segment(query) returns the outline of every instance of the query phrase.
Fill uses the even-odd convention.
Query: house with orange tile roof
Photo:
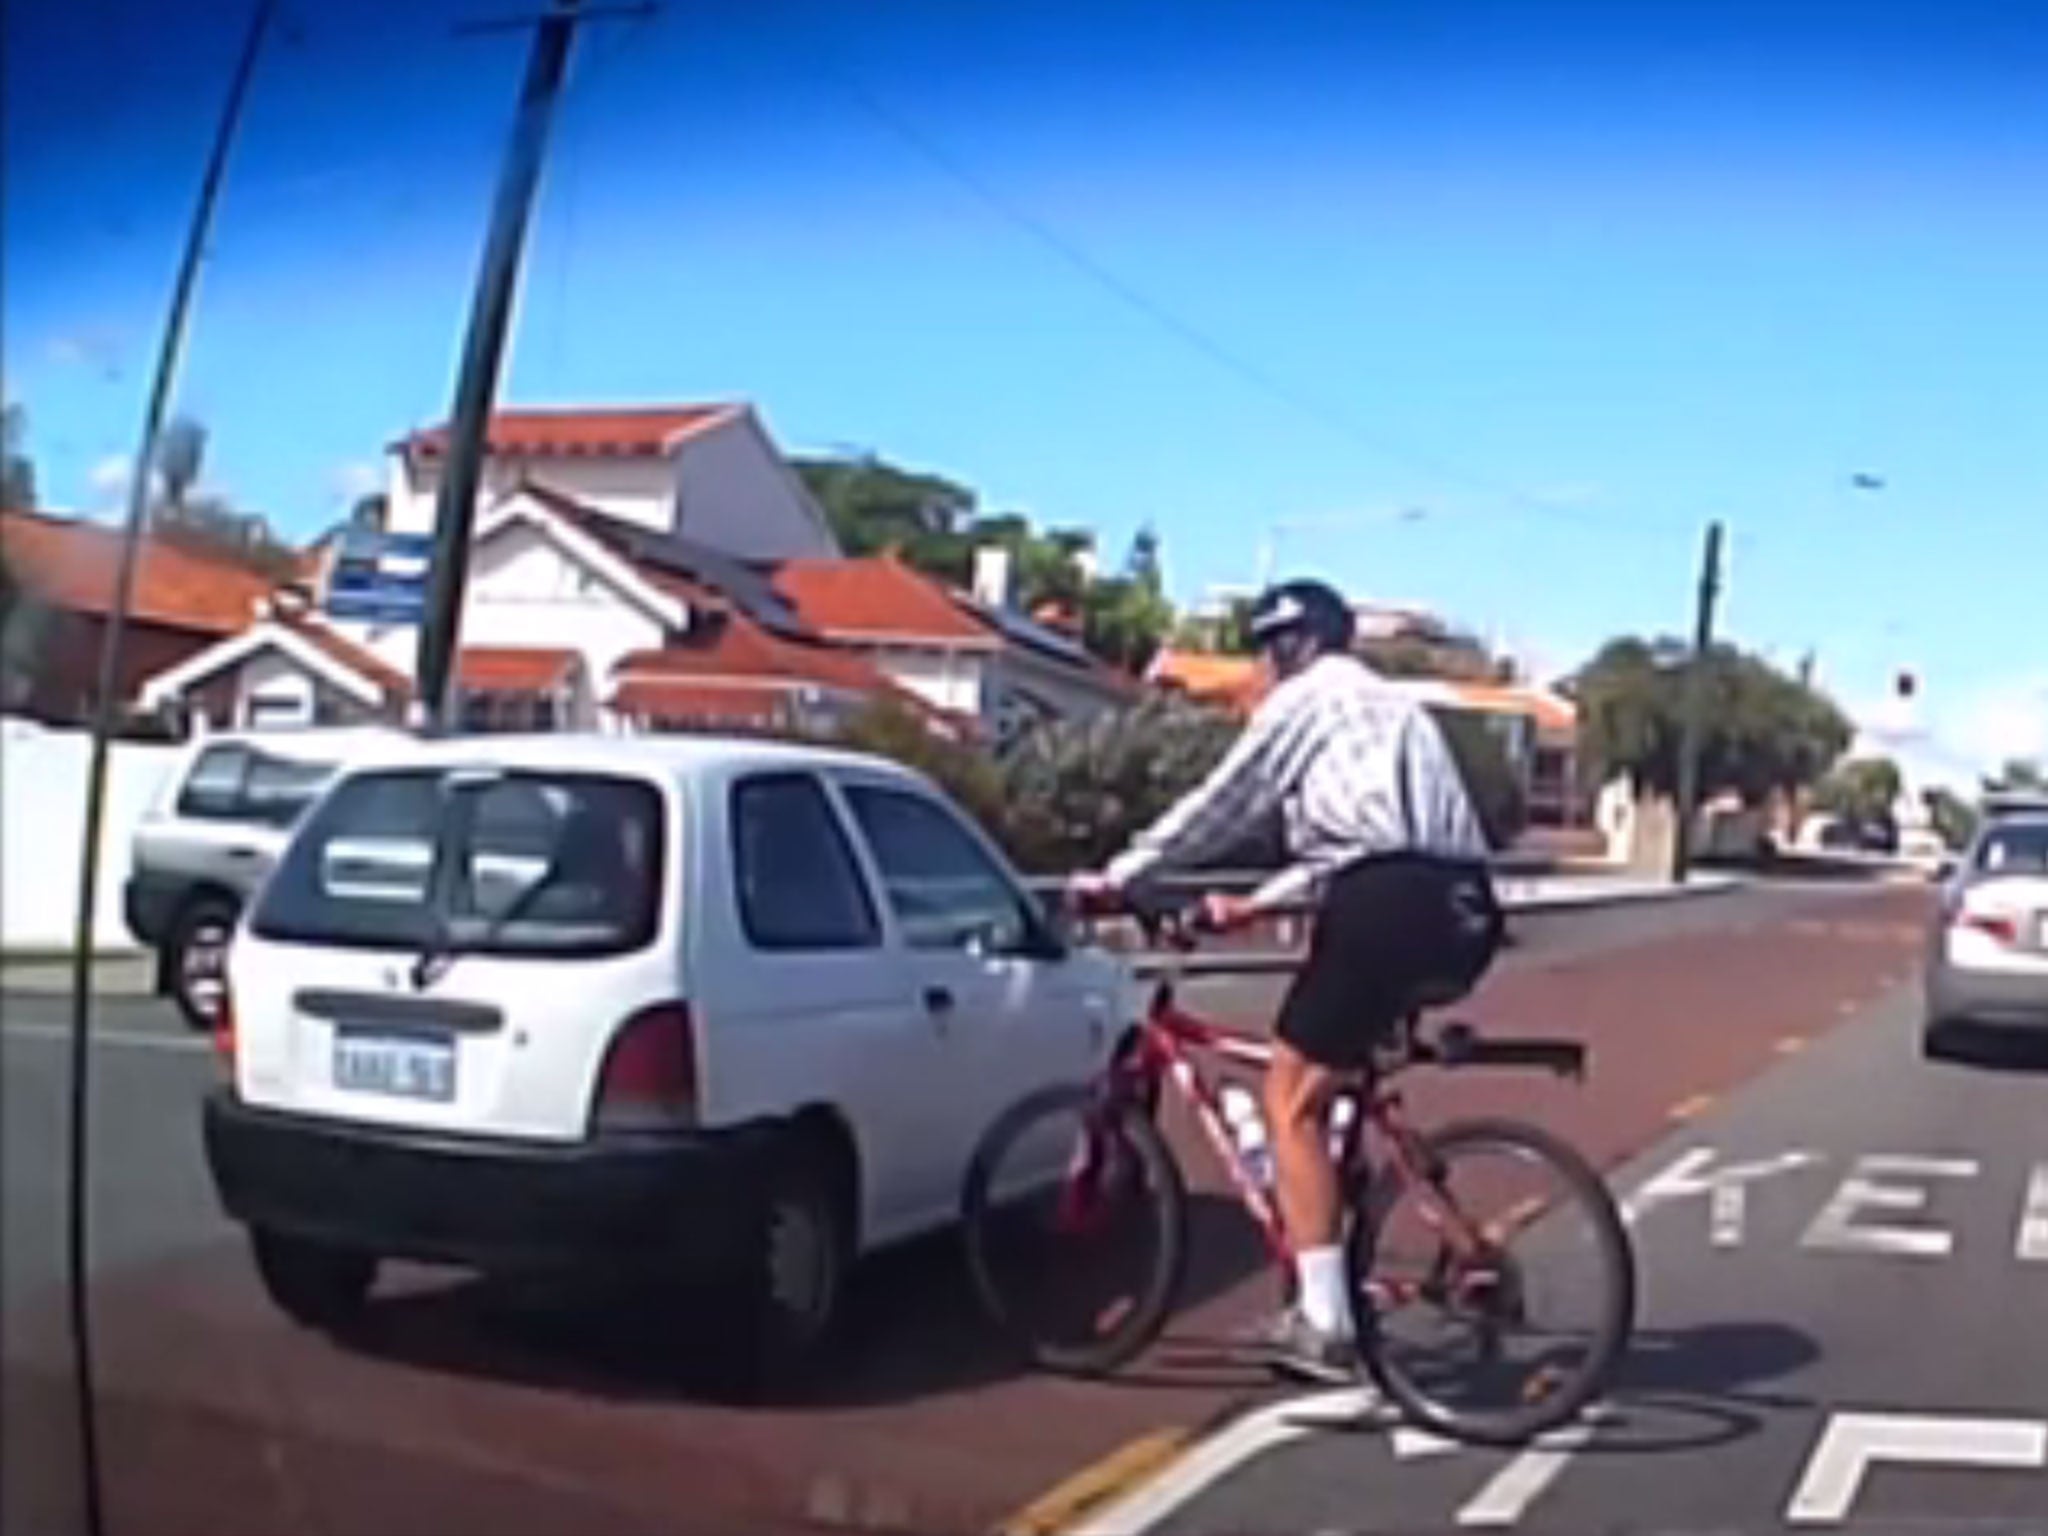
[[[825,517],[747,405],[501,411],[492,416],[460,629],[466,655],[457,677],[459,719],[466,728],[673,729],[715,724],[829,723],[871,698],[896,698],[948,732],[998,736],[1033,719],[1089,712],[1131,699],[1137,684],[1096,661],[1072,635],[1016,611],[1005,594],[955,590],[888,556],[844,559]],[[287,621],[278,615],[151,681],[149,698],[163,707],[200,700],[200,717],[218,723],[309,721],[362,710],[386,713],[413,705],[388,682],[414,673],[419,627],[357,607],[348,617],[320,613],[332,560],[316,561],[315,604]],[[383,531],[415,537],[432,531],[448,438],[439,427],[408,433],[393,443]],[[343,688],[333,666],[348,666],[354,684]],[[538,658],[523,668],[509,659],[526,651]]]
[[[459,721],[465,729],[582,729],[633,731],[729,728],[828,728],[873,700],[894,700],[950,736],[984,736],[1026,688],[1106,703],[1128,696],[1134,685],[1101,667],[1068,640],[1027,626],[1012,636],[971,599],[886,557],[753,564],[682,537],[618,518],[537,481],[525,481],[488,508],[476,528],[456,681]],[[281,600],[241,632],[147,681],[142,696],[151,708],[183,708],[212,726],[288,725],[405,717],[418,632],[412,625],[332,621],[307,605]]]
[[[119,527],[51,513],[9,509],[0,512],[0,553],[21,596],[6,616],[4,676],[0,676],[0,709],[51,724],[81,724],[92,715],[104,629],[114,606],[122,537]],[[147,536],[140,543],[118,682],[121,698],[132,699],[141,680],[208,648],[250,624],[273,582],[231,561]]]
[[[488,427],[479,501],[486,506],[534,480],[618,521],[676,534],[748,562],[835,557],[841,550],[826,518],[748,403],[728,402],[636,407],[506,409],[492,415]],[[389,446],[385,526],[395,534],[430,534],[447,451],[448,428],[436,426],[407,433]]]

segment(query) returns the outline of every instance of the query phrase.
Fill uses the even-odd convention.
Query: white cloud
[[[116,497],[126,491],[129,483],[129,458],[122,454],[111,454],[97,461],[89,471],[88,483],[96,494],[104,498]]]
[[[333,490],[338,496],[351,501],[379,490],[384,486],[384,472],[377,463],[369,461],[351,461],[336,466],[330,477]]]
[[[2016,757],[2048,761],[2048,673],[1992,680],[1954,700],[1921,707],[1920,702],[1889,699],[1854,712],[1860,728],[1854,753],[1892,755],[1922,780],[1973,791],[1979,779]]]

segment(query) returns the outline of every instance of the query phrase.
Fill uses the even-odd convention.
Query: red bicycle
[[[1505,1119],[1470,1119],[1423,1131],[1410,1122],[1392,1079],[1411,1065],[1529,1067],[1582,1078],[1585,1047],[1571,1040],[1483,1038],[1467,1024],[1446,1023],[1425,1038],[1421,1022],[1432,999],[1420,997],[1372,1068],[1343,1083],[1330,1115],[1361,1356],[1376,1386],[1414,1422],[1460,1441],[1516,1445],[1572,1419],[1606,1386],[1633,1329],[1636,1284],[1633,1252],[1616,1204],[1599,1174],[1570,1146],[1537,1127]],[[1043,1089],[1006,1111],[984,1136],[965,1179],[963,1224],[972,1283],[987,1313],[1039,1368],[1095,1376],[1123,1366],[1161,1335],[1184,1279],[1189,1201],[1184,1176],[1156,1120],[1167,1085],[1191,1112],[1261,1233],[1286,1295],[1294,1272],[1291,1252],[1240,1099],[1227,1117],[1225,1095],[1244,1093],[1204,1072],[1201,1058],[1263,1068],[1269,1046],[1190,1014],[1176,1000],[1183,963],[1170,957],[1154,987],[1148,1012],[1097,1081]],[[1586,1327],[1553,1330],[1533,1323],[1539,1262],[1585,1256],[1589,1270],[1561,1293],[1591,1312]],[[1126,903],[1153,947],[1174,958],[1197,946],[1191,907],[1148,899]],[[1370,1124],[1387,1151],[1375,1168],[1363,1130]],[[1525,1190],[1515,1179],[1547,1174],[1553,1187]]]

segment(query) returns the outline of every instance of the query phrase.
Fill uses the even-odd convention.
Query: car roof
[[[210,731],[193,738],[189,744],[195,756],[220,746],[237,746],[285,757],[333,762],[352,762],[364,757],[386,753],[410,740],[406,733],[390,726],[353,726],[274,727]]]
[[[889,759],[824,745],[714,735],[634,736],[555,732],[412,739],[376,756],[377,767],[482,765],[542,771],[635,771],[654,778],[690,778],[709,771],[834,766],[859,769],[907,779],[915,776]]]

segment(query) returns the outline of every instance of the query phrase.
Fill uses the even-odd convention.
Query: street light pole
[[[424,725],[438,734],[447,730],[463,596],[466,590],[472,532],[489,417],[494,399],[525,233],[542,165],[549,124],[564,76],[580,9],[575,0],[556,0],[555,8],[539,19],[484,250],[457,382],[437,500],[433,553],[417,654],[416,707],[425,713]]]

